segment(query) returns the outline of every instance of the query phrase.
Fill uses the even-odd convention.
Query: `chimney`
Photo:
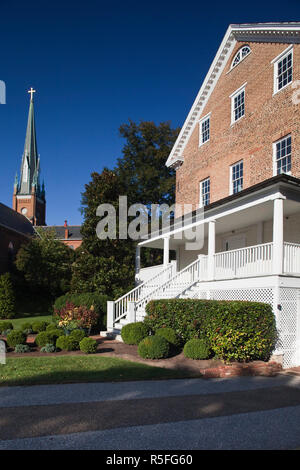
[[[64,223],[65,231],[65,239],[68,239],[69,237],[69,232],[67,226],[68,228],[67,221],[66,219]]]

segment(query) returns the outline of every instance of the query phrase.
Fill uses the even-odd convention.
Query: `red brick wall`
[[[211,112],[210,121],[210,141],[199,147],[199,124],[197,124],[184,150],[184,163],[176,173],[176,203],[192,203],[194,208],[198,207],[199,199],[199,182],[210,176],[211,184],[211,203],[229,195],[229,185],[230,165],[242,159],[244,163],[244,189],[273,176],[273,142],[290,133],[292,137],[292,175],[300,178],[300,136],[299,105],[292,104],[292,94],[296,91],[290,85],[273,96],[273,65],[271,61],[289,46],[288,44],[268,43],[249,43],[252,52],[236,67],[230,70],[232,58],[240,47],[245,43],[239,42],[236,46],[202,113],[202,117]],[[247,81],[245,92],[245,116],[231,126],[231,102],[230,95],[241,86]],[[300,45],[294,44],[294,51],[293,82],[300,79]]]

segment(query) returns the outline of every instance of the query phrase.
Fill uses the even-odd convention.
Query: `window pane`
[[[276,160],[277,174],[287,173],[291,171],[291,136],[289,136],[276,143],[276,154],[275,152]]]

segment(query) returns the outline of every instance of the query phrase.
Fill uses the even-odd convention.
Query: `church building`
[[[13,209],[24,216],[30,221],[33,226],[39,226],[46,230],[51,228],[55,231],[57,239],[68,246],[72,249],[75,249],[82,244],[82,237],[80,231],[80,226],[66,226],[66,220],[64,226],[57,225],[51,226],[46,226],[46,209],[45,186],[44,182],[40,184],[40,159],[37,149],[37,143],[33,95],[36,91],[32,88],[27,92],[30,93],[30,101],[27,128],[23,155],[21,165],[20,178],[16,175],[14,186],[13,199]]]

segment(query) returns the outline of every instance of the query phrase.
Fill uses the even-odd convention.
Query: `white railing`
[[[142,298],[146,296],[153,290],[173,277],[175,273],[176,268],[175,264],[171,262],[166,268],[162,270],[153,277],[148,281],[146,281],[133,289],[118,299],[114,303],[114,308],[113,321],[114,323],[118,322],[121,318],[125,316],[128,309],[128,302],[137,302]]]
[[[214,255],[215,270],[214,277],[217,280],[233,278],[241,278],[256,275],[272,274],[272,263],[273,243],[266,243],[264,244],[248,247],[235,250],[218,253]]]
[[[300,274],[300,244],[285,242],[284,243],[284,273],[289,274]]]
[[[207,256],[203,256],[192,263],[178,273],[171,279],[160,286],[136,303],[136,310],[140,309],[144,310],[147,303],[151,300],[165,298],[175,298],[187,289],[196,282],[206,280],[207,274]]]

